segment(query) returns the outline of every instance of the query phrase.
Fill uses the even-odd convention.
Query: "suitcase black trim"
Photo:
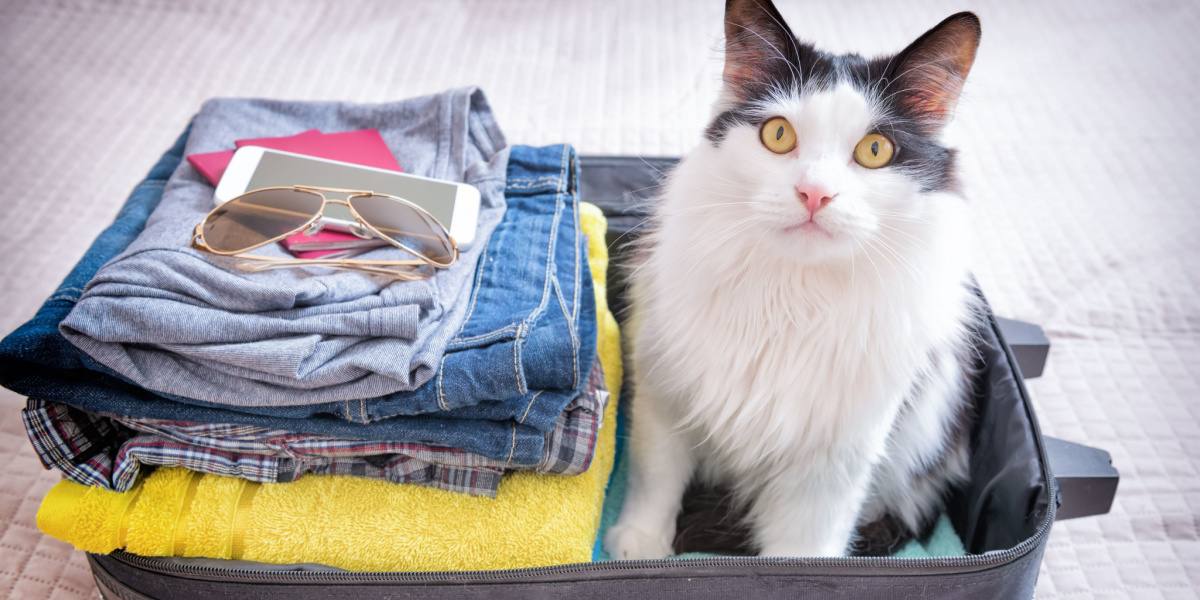
[[[510,592],[523,596],[533,589],[553,589],[556,595],[567,592],[559,586],[568,585],[578,597],[613,597],[617,588],[637,583],[629,592],[671,595],[672,591],[686,592],[687,597],[727,597],[728,585],[795,590],[821,590],[832,584],[827,597],[843,597],[839,578],[854,579],[857,593],[886,590],[897,593],[919,582],[939,588],[955,588],[974,597],[1016,598],[1029,596],[1036,581],[1037,567],[1027,565],[1029,560],[1039,561],[1057,509],[1057,502],[1050,502],[1034,534],[1012,548],[961,557],[922,559],[901,559],[888,557],[790,558],[733,557],[712,559],[618,561],[499,571],[408,573],[361,573],[300,570],[288,571],[206,566],[172,559],[142,557],[121,551],[88,557],[96,576],[115,598],[205,598],[214,594],[237,597],[304,598],[303,589],[322,595],[329,592],[358,598],[393,597],[398,589],[420,589],[420,597],[455,596],[469,589],[480,593],[497,585],[507,589],[487,591],[489,597],[501,597]],[[994,318],[988,320],[1015,378],[1042,464],[1041,472],[1053,498],[1058,496],[1041,436],[1017,363]],[[553,588],[528,588],[553,583]]]

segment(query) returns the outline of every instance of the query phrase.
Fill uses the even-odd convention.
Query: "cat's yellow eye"
[[[797,139],[795,131],[789,122],[784,117],[772,117],[763,123],[760,130],[760,140],[767,149],[778,154],[788,153],[796,147]]]
[[[854,158],[857,163],[866,168],[875,169],[888,165],[893,160],[895,149],[893,143],[886,137],[878,133],[870,133],[863,137],[858,143],[854,151]]]

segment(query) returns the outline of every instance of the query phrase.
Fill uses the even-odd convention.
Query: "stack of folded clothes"
[[[29,397],[23,421],[41,460],[67,477],[48,496],[38,517],[44,531],[89,551],[240,559],[370,570],[484,569],[549,564],[590,559],[615,445],[615,408],[621,368],[617,327],[604,302],[606,260],[603,215],[578,201],[574,152],[567,146],[507,148],[481,91],[466,89],[396,103],[367,105],[227,99],[209,101],[35,318],[0,343],[0,383]],[[455,265],[421,281],[395,281],[358,273],[315,268],[243,272],[191,248],[192,229],[212,207],[213,188],[181,156],[223,149],[236,138],[375,127],[409,173],[472,184],[482,192],[477,237]]]

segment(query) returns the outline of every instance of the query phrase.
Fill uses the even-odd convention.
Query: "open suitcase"
[[[1106,513],[1110,506],[1119,480],[1106,452],[1042,436],[1022,378],[1040,375],[1050,345],[1038,326],[991,317],[982,328],[978,350],[982,366],[977,385],[978,424],[972,434],[972,482],[949,501],[947,514],[968,552],[968,556],[922,559],[871,557],[771,559],[739,556],[714,558],[600,562],[504,571],[412,573],[354,573],[308,566],[283,566],[218,560],[146,558],[123,552],[88,557],[97,585],[105,598],[127,600],[241,598],[288,599],[339,597],[369,599],[400,598],[507,598],[558,597],[574,599],[636,597],[672,598],[789,597],[820,598],[1031,598],[1053,521]],[[663,173],[673,167],[674,159],[625,157],[582,157],[579,197],[601,207],[608,217],[613,262],[619,267]],[[620,316],[624,297],[618,268],[610,275],[610,303]]]

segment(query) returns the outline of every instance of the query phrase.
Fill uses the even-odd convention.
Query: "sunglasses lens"
[[[321,210],[323,202],[321,195],[308,191],[289,189],[265,189],[251,192],[225,203],[212,212],[205,221],[202,229],[205,243],[216,252],[236,253],[247,250],[269,240],[286,234],[302,227]]]
[[[373,195],[351,196],[348,200],[354,210],[371,226],[387,237],[419,253],[436,263],[444,266],[450,264],[454,257],[453,245],[442,227],[434,218],[403,203],[385,196]]]

